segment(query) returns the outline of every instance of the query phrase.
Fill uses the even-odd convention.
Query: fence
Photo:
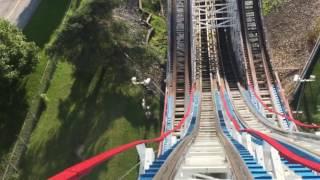
[[[31,136],[31,134],[44,106],[44,103],[42,94],[46,92],[48,88],[56,66],[57,60],[48,60],[47,64],[40,82],[40,86],[38,92],[34,97],[32,101],[27,114],[24,122],[15,142],[12,150],[8,158],[4,160],[6,165],[2,177],[0,176],[2,180],[11,179],[18,174],[18,167],[22,157],[27,148],[27,145]]]
[[[320,37],[318,37],[318,39],[310,55],[308,60],[305,65],[300,75],[300,78],[303,79],[308,78],[312,72],[313,68],[315,65],[320,56]],[[301,86],[303,82],[299,81],[298,81],[295,86],[294,91],[293,89],[292,96],[294,97],[298,97],[300,93],[304,93],[299,91],[301,91]]]

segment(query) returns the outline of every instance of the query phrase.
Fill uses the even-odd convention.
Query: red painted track
[[[300,121],[296,119],[294,119],[294,118],[283,113],[281,113],[273,109],[268,107],[262,100],[259,95],[258,95],[254,89],[255,88],[251,85],[253,84],[249,84],[250,89],[252,90],[255,96],[258,100],[263,106],[266,109],[270,112],[281,116],[282,117],[283,117],[293,122],[298,126],[306,128],[311,128],[315,129],[320,128],[320,125],[312,124],[307,124],[303,123]]]
[[[171,130],[164,133],[160,136],[156,138],[152,139],[140,140],[134,141],[130,143],[123,145],[117,147],[106,151],[91,158],[70,167],[64,170],[56,175],[49,178],[51,180],[74,180],[78,179],[87,174],[94,168],[99,165],[103,163],[114,156],[120,153],[133,148],[140,144],[149,143],[154,143],[163,141],[165,138],[173,132],[181,128],[181,127],[185,122],[187,118],[190,114],[191,112],[191,108],[193,101],[193,95],[195,90],[194,86],[190,93],[190,100],[188,104],[187,110],[184,116],[181,120],[177,126],[176,126]]]
[[[304,158],[296,154],[289,150],[278,142],[278,141],[265,134],[260,132],[253,129],[241,129],[240,126],[237,121],[231,114],[224,95],[224,89],[220,87],[220,93],[224,108],[228,117],[232,122],[238,132],[246,132],[252,135],[264,140],[265,141],[277,150],[289,161],[304,165],[304,166],[309,168],[315,171],[320,172],[320,163],[315,162]]]

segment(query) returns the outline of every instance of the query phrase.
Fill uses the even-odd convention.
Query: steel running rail
[[[241,91],[232,90],[227,92],[225,97],[227,100],[230,110],[232,108],[233,116],[237,118],[242,127],[253,128],[275,139],[282,144],[287,148],[296,154],[313,161],[320,162],[320,145],[319,143],[320,137],[318,137],[318,141],[316,140],[316,136],[311,137],[306,134],[296,132],[288,133],[288,132],[278,128],[273,125],[269,125],[268,120],[263,117],[254,110],[253,105],[248,103],[251,102],[243,99],[247,98]],[[301,176],[302,178],[313,179],[320,179],[320,177],[309,171],[311,170],[300,165],[292,163],[288,163],[283,157],[281,160],[283,165],[283,173],[286,177],[285,178],[295,179],[298,177],[288,177],[288,173],[292,176]],[[281,164],[280,162],[275,159],[275,163]],[[231,102],[231,98],[233,100],[234,106]],[[252,146],[247,143],[246,142],[247,146]],[[277,168],[280,173],[282,171]],[[263,158],[267,157],[265,154]],[[227,96],[228,93],[231,96]],[[258,154],[257,152],[254,154]],[[241,88],[241,86],[238,87]]]
[[[235,78],[236,76],[230,79],[230,75],[228,75],[232,73],[233,72],[230,72],[232,69],[232,63],[226,64],[226,63],[230,61],[226,61],[228,57],[222,53],[222,57],[224,57],[223,61],[222,61],[224,65],[221,67],[225,67],[223,73],[227,78],[227,79],[231,81],[231,83],[235,84],[235,86],[233,85],[232,87],[233,89],[237,87],[236,80]],[[236,129],[242,129],[239,123],[242,123],[240,122],[238,123],[235,119],[231,119],[230,117],[230,119],[234,125]],[[308,173],[306,173],[302,176],[305,177],[316,177],[315,175],[311,173],[309,175],[305,175]],[[269,130],[270,132],[270,130],[263,126],[262,127],[261,131],[262,130],[264,129],[268,131]],[[291,146],[287,147],[285,146],[283,147],[288,148],[294,148]],[[297,151],[290,151],[295,154],[296,154]],[[278,165],[282,163],[278,162],[274,162],[278,164]],[[306,169],[303,171],[309,171],[310,173],[310,170]],[[227,50],[225,49],[229,47],[224,47],[224,50]],[[301,174],[296,173],[296,176]],[[228,74],[224,74],[227,73],[225,72],[230,73]],[[301,171],[296,169],[295,169],[297,171]],[[252,126],[255,127],[255,125]],[[298,150],[296,149],[295,149],[293,150]],[[252,131],[251,134],[253,133]],[[222,40],[221,42],[223,42]],[[301,152],[300,150],[299,152]],[[292,171],[294,171],[293,169]],[[319,178],[318,176],[317,178]],[[291,168],[291,165],[290,166]]]
[[[251,90],[254,94],[254,95],[263,106],[265,109],[272,113],[276,114],[289,120],[293,122],[297,125],[301,127],[307,128],[311,128],[316,129],[320,128],[320,125],[312,124],[306,124],[298,120],[293,118],[293,117],[283,113],[281,113],[274,109],[267,106],[267,104],[265,104],[257,93],[254,89],[255,88],[251,85],[253,84],[249,84],[249,86]]]
[[[247,107],[244,102],[240,102],[241,106],[239,104],[239,100],[241,99],[241,95],[239,89],[242,87],[236,83],[237,81],[237,76],[235,76],[233,71],[232,70],[232,62],[231,64],[232,57],[228,57],[225,53],[222,53],[223,57],[223,61],[222,61],[224,69],[223,68],[223,73],[227,80],[226,83],[227,89],[229,89],[229,87],[227,81],[231,83],[230,88],[230,89],[233,99],[234,104],[237,106],[237,110],[240,110],[242,116],[245,117],[245,122],[249,124],[251,128],[257,128],[257,130],[261,131],[274,138],[275,137],[276,137],[278,141],[280,139],[281,141],[288,142],[292,142],[292,140],[298,142],[302,142],[304,141],[300,138],[296,132],[292,132],[292,134],[288,134],[288,132],[281,129],[277,128],[273,125],[274,124],[270,125],[270,120],[269,120],[264,117],[256,118],[248,109],[249,105],[247,103]],[[306,149],[310,150],[312,144],[308,138],[308,144],[304,143],[303,142],[299,148],[304,148],[309,147]],[[224,50],[227,52],[228,46],[223,46]],[[280,134],[284,136],[284,137],[279,138],[279,134]],[[309,151],[312,152],[310,153],[317,154],[317,153],[313,151]],[[299,150],[299,152],[303,151],[305,150]],[[234,113],[237,114],[236,110]],[[223,39],[220,41],[223,42]],[[304,133],[303,136],[305,137]],[[274,132],[276,133],[271,133]],[[288,140],[290,137],[289,141]]]
[[[238,89],[234,89],[230,90],[230,95],[233,100],[234,108],[238,114],[246,124],[250,127],[265,133],[267,134],[295,145],[301,148],[305,151],[309,152],[317,156],[320,156],[320,137],[316,135],[309,133],[299,132],[293,131],[291,132],[283,130],[276,126],[262,115],[259,111],[250,100],[250,96],[248,95],[248,91],[245,91],[242,86],[238,85]]]
[[[253,129],[245,128],[247,129],[242,129],[238,122],[237,121],[232,115],[226,101],[224,94],[224,90],[223,86],[220,86],[220,92],[223,106],[229,119],[231,120],[234,126],[238,132],[246,132],[261,139],[265,141],[281,153],[283,157],[292,162],[298,163],[315,171],[320,172],[320,164],[319,162],[315,162],[311,160],[305,158],[301,156],[296,154],[280,143],[275,139],[265,134],[260,132]]]
[[[319,36],[313,49],[309,57],[307,62],[302,70],[302,72],[300,74],[300,78],[304,79],[309,77],[310,76],[312,67],[313,66],[315,65],[320,56],[320,36]],[[295,88],[292,94],[293,94],[293,97],[296,97],[298,94],[301,88],[301,81],[298,81],[295,86]]]
[[[272,68],[269,57],[266,50],[264,40],[264,35],[262,30],[262,26],[260,10],[260,5],[258,1],[254,0],[242,0],[238,2],[241,10],[240,14],[242,18],[242,30],[244,42],[243,41],[244,47],[246,66],[250,72],[246,72],[248,84],[254,84],[254,87],[257,93],[266,106],[271,107],[284,111],[283,107],[280,103],[284,101],[282,94],[279,95],[275,88],[276,88],[276,79],[273,73]],[[287,119],[283,117],[265,110],[263,113],[265,114],[266,118],[279,123],[279,126],[285,130],[289,130],[292,126]],[[288,108],[287,103],[285,107]]]

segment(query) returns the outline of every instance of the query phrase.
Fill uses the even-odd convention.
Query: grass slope
[[[30,21],[24,29],[24,33],[27,37],[29,39],[33,41],[35,41],[38,46],[42,47],[47,43],[49,42],[50,38],[53,33],[58,27],[62,21],[67,11],[70,4],[71,0],[41,0],[41,1],[37,9],[32,17]]]
[[[151,23],[152,27],[154,27],[154,32],[152,37],[151,35],[150,44],[150,45],[157,48],[160,53],[162,58],[165,59],[166,59],[167,45],[167,34],[166,21],[164,17],[154,15],[152,18]]]
[[[301,108],[298,109],[303,111],[303,121],[310,123],[320,123],[320,93],[319,95],[320,87],[320,83],[319,79],[320,75],[320,59],[318,59],[318,61],[312,73],[312,74],[316,76],[317,81],[310,83],[305,83],[305,89],[303,93],[304,93],[301,100]]]
[[[80,161],[116,146],[138,139],[155,137],[159,131],[159,100],[156,96],[150,103],[155,117],[146,120],[141,104],[141,99],[145,96],[143,88],[131,85],[130,79],[135,73],[138,67],[130,64],[122,51],[126,53],[141,65],[140,69],[147,70],[154,63],[158,62],[153,52],[146,47],[140,46],[136,39],[141,35],[130,34],[129,29],[124,22],[117,22],[110,17],[103,18],[106,22],[95,24],[88,14],[92,13],[101,12],[99,8],[108,9],[99,4],[99,6],[92,5],[93,8],[98,8],[95,12],[85,8],[75,15],[71,22],[78,25],[69,24],[69,29],[64,25],[57,34],[61,39],[51,44],[56,46],[50,50],[52,54],[59,50],[60,57],[58,65],[46,95],[47,99],[45,108],[33,133],[22,165],[21,179],[44,179]],[[117,179],[139,161],[135,149],[113,158],[96,169],[85,179]],[[136,168],[126,179],[136,179],[138,173]],[[81,26],[81,23],[90,23],[90,25]],[[72,38],[64,43],[64,38]],[[58,48],[62,44],[65,48]]]
[[[159,15],[160,10],[161,12],[160,5],[160,0],[142,0],[142,5],[145,11],[153,15],[152,16],[150,23],[154,29],[153,33],[151,34],[150,41],[150,45],[158,49],[158,53],[159,51],[161,59],[166,59],[167,51],[167,26],[166,17]]]
[[[284,2],[287,0],[262,0],[263,15],[267,15],[272,11],[275,9]]]
[[[39,122],[32,136],[31,141],[26,156],[26,160],[23,164],[24,169],[22,178],[31,179],[43,179],[83,159],[113,147],[138,139],[155,136],[158,129],[158,121],[151,122],[146,119],[141,108],[140,101],[142,96],[140,88],[133,86],[127,81],[124,83],[118,84],[112,81],[112,77],[107,70],[98,69],[94,74],[81,73],[78,77],[74,77],[74,66],[66,62],[60,62],[47,94],[48,99],[46,111],[42,114]],[[92,179],[106,179],[115,179],[132,167],[137,161],[137,153],[133,150],[113,159],[108,163],[102,166],[92,175]],[[136,172],[133,172],[130,179],[136,177]]]
[[[7,153],[14,142],[24,120],[29,107],[32,102],[33,98],[38,92],[41,79],[47,63],[47,57],[44,52],[39,53],[40,60],[34,72],[31,74],[25,77],[17,87],[12,87],[12,92],[6,93],[6,97],[2,98],[2,101],[7,103],[1,103],[0,118],[1,122],[0,127],[0,157]],[[45,43],[47,43],[55,30],[61,22],[69,5],[70,0],[42,0],[34,15],[23,31],[24,33],[30,41],[35,41],[38,46],[43,47]]]

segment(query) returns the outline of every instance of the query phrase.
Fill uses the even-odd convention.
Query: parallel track
[[[320,143],[315,140],[308,139],[304,138],[295,138],[289,137],[283,134],[277,133],[275,132],[260,121],[257,118],[252,112],[244,100],[239,90],[240,89],[233,88],[231,89],[230,90],[230,94],[234,107],[243,121],[248,125],[248,127],[258,130],[275,138],[295,145],[317,156],[320,156]]]
[[[230,95],[231,109],[235,109],[235,113],[241,120],[243,125],[247,128],[253,129],[263,133],[282,142],[290,144],[295,146],[304,151],[314,155],[314,157],[319,156],[320,150],[320,144],[315,141],[308,139],[308,140],[301,138],[294,138],[289,135],[288,136],[283,133],[277,133],[281,131],[278,127],[278,131],[276,131],[259,120],[249,107],[241,93],[238,85],[240,81],[237,74],[232,66],[235,60],[232,56],[230,43],[228,31],[224,31],[220,30],[219,33],[220,55],[222,60],[221,62],[222,73],[222,77],[224,77],[226,88],[228,92],[225,96]],[[303,176],[303,173],[301,173],[297,170],[291,168],[292,166],[288,166],[287,162],[283,157],[281,160],[285,179],[300,179],[300,176]],[[310,169],[304,168],[303,166],[296,164],[292,165],[294,166],[298,166],[305,169],[304,170],[309,173],[309,175],[313,177],[315,176]],[[265,121],[269,121],[266,118]],[[227,99],[229,97],[224,97]]]
[[[222,65],[224,77],[227,85],[227,89],[229,90],[229,94],[234,107],[237,112],[236,112],[248,127],[257,130],[277,139],[293,144],[317,156],[320,156],[320,143],[315,140],[303,138],[295,138],[287,136],[283,133],[279,133],[281,130],[274,131],[271,127],[267,126],[259,120],[249,107],[241,93],[238,84],[239,80],[237,77],[236,73],[232,67],[232,64],[234,64],[235,59],[231,56],[230,41],[228,38],[229,35],[220,30],[220,40],[219,38],[220,45],[220,49],[224,49],[221,53],[223,60],[221,63]]]
[[[254,0],[243,0],[240,1],[242,21],[243,37],[245,37],[243,42],[244,46],[245,56],[247,70],[247,77],[249,84],[254,85],[255,89],[254,89],[261,98],[264,103],[267,107],[275,109],[280,108],[282,112],[280,103],[280,99],[278,99],[276,83],[271,66],[270,60],[266,51],[264,43],[264,37],[260,15],[261,15],[260,11],[259,2]],[[285,118],[276,115],[272,113],[265,109],[263,112],[268,119],[277,123],[280,128],[287,130],[290,128],[290,125]]]
[[[185,111],[186,100],[185,98],[190,86],[189,77],[189,68],[190,60],[189,56],[190,52],[189,33],[188,27],[189,17],[187,11],[189,0],[172,0],[172,14],[174,27],[172,27],[173,32],[172,36],[173,46],[173,53],[172,60],[170,66],[171,71],[173,78],[173,88],[175,95],[175,106],[173,126],[176,126],[180,121],[184,115]],[[180,130],[177,130],[173,135],[180,139],[181,134]]]
[[[213,40],[208,38],[214,37],[211,30],[209,32],[205,25],[200,25],[200,38],[199,36],[200,41],[197,47],[200,55],[200,77],[202,90],[201,97],[201,107],[198,132],[187,153],[184,161],[181,165],[176,177],[176,179],[197,178],[206,178],[210,177],[222,179],[228,178],[229,174],[229,170],[225,152],[217,134],[216,128],[217,119],[215,115],[211,83],[211,62],[213,53]],[[207,19],[206,14],[201,14],[199,19]],[[204,1],[198,5],[206,5]]]

